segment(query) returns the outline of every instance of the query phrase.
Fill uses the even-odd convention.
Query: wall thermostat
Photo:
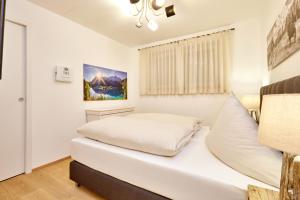
[[[56,69],[55,73],[55,77],[56,81],[63,82],[72,82],[72,71],[70,67],[64,66],[57,66]]]

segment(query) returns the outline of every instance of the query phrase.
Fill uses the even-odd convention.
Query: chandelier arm
[[[135,6],[137,13],[135,14],[131,14],[135,17],[137,16],[142,12],[143,8],[140,9],[140,11],[137,7],[137,5],[135,5]]]
[[[150,9],[154,9],[153,8],[151,4],[151,0],[146,0],[148,1],[147,4],[148,2],[148,7],[150,7]]]
[[[137,16],[142,12],[143,8],[143,3],[140,9],[138,8],[137,4],[133,4],[135,5],[135,8],[137,12],[137,14],[133,14],[133,16]]]
[[[141,23],[143,21],[141,20],[144,12],[144,10],[143,10],[140,15],[139,18],[139,22]]]
[[[142,20],[143,14],[144,16],[145,9],[144,4],[144,0],[141,1],[143,1],[142,4],[141,12],[139,13],[140,15],[138,21],[140,25],[141,23],[141,27],[143,25]]]
[[[145,6],[146,10],[145,13],[145,17],[147,21],[148,22],[149,22],[148,13],[150,0],[146,0],[147,2]]]

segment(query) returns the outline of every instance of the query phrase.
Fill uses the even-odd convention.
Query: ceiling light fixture
[[[164,13],[162,8],[166,5],[166,0],[130,0],[131,5],[134,7],[134,11],[133,11],[132,15],[137,17],[138,19],[136,23],[136,27],[140,28],[143,27],[144,23],[146,22],[149,29],[155,32],[158,28],[158,23],[152,18],[163,15]],[[172,5],[170,6],[165,7],[165,13],[167,17],[175,16],[175,12],[174,5]]]
[[[148,28],[152,31],[156,31],[158,29],[158,25],[157,22],[152,19],[150,19],[148,23]]]

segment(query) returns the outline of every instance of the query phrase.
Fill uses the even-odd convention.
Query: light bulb
[[[158,10],[162,8],[165,4],[165,0],[152,0],[152,7],[154,10]]]
[[[158,25],[157,22],[151,19],[150,19],[148,23],[148,28],[152,31],[156,31],[158,29]]]
[[[134,12],[134,5],[130,4],[130,2],[126,1],[119,1],[119,5],[123,12],[125,16],[132,16]]]
[[[156,5],[159,7],[163,7],[164,6],[166,1],[164,0],[154,0],[156,1]]]

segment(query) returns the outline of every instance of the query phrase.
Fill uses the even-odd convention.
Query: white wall
[[[233,41],[233,57],[232,80],[232,91],[237,94],[243,95],[244,94],[258,94],[261,86],[262,86],[262,59],[261,51],[262,47],[261,28],[261,24],[259,16],[258,17],[243,21],[235,24],[236,29]]]
[[[300,61],[300,50],[286,60],[273,70],[269,72],[264,73],[269,76],[271,83],[275,82],[299,75],[300,75],[300,69],[299,65]],[[264,58],[265,56],[264,64],[264,68],[267,69],[267,44],[266,39],[268,34],[276,20],[278,16],[281,12],[284,6],[285,2],[286,1],[280,0],[268,0],[268,6],[266,10],[265,15],[263,19],[263,24],[264,28],[263,32],[264,42]]]
[[[258,94],[259,90],[262,85],[262,55],[261,51],[262,47],[261,34],[261,26],[260,17],[242,21],[227,27],[222,27],[215,30],[211,30],[211,32],[231,27],[235,27],[233,39],[233,53],[232,78],[232,90],[235,94],[240,96],[244,94]],[[136,96],[137,100],[137,110],[143,112],[166,112],[178,114],[182,114],[196,116],[204,120],[205,124],[212,125],[220,109],[226,98],[226,95],[208,95],[186,96],[172,96],[150,97],[141,97],[137,94]],[[168,42],[177,39],[188,38],[194,35],[206,34],[208,31],[172,39],[165,41],[161,41],[153,44],[158,44]],[[138,67],[135,72],[138,76]],[[136,85],[138,85],[138,80],[136,80]]]
[[[84,109],[87,107],[109,107],[119,105],[128,105],[133,103],[132,99],[134,94],[132,89],[134,84],[131,77],[132,54],[130,49],[116,42],[75,23],[48,11],[25,0],[9,0],[7,3],[7,19],[28,25],[27,33],[28,59],[28,78],[31,106],[30,112],[32,116],[31,120],[32,134],[32,167],[34,168],[69,155],[70,145],[70,141],[76,134],[76,128],[85,122],[85,116]],[[129,72],[129,101],[113,101],[89,103],[83,103],[82,68],[83,63],[86,63],[100,66],[109,67]],[[74,72],[74,80],[72,84],[64,83],[59,83],[54,81],[54,67],[57,65],[67,65],[73,68]]]
[[[161,112],[166,112],[197,116],[203,119],[205,123],[211,125],[215,119],[226,97],[222,95],[210,95],[163,97],[140,97],[138,89],[139,82],[138,77],[138,52],[66,19],[37,6],[25,0],[8,0],[7,5],[7,18],[22,23],[28,24],[27,36],[28,40],[28,64],[29,75],[28,80],[31,104],[32,148],[32,166],[36,167],[69,155],[69,147],[70,141],[76,134],[76,128],[85,122],[84,108],[93,107],[110,107],[120,105],[136,105],[138,111]],[[262,43],[260,19],[253,18],[232,25],[237,28],[234,35],[234,55],[232,80],[233,90],[237,95],[257,93],[262,83],[262,59],[261,47]],[[84,103],[82,95],[82,67],[83,63],[114,68],[128,72],[129,80],[129,101],[115,101]],[[68,84],[55,82],[53,76],[54,65],[68,65],[74,69],[74,83]]]

